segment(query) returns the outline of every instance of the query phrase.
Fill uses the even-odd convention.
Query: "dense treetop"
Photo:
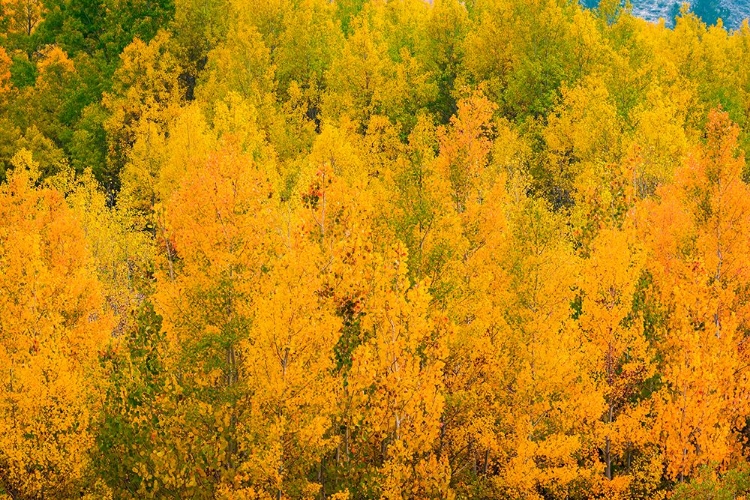
[[[737,498],[750,492],[750,187],[745,152],[750,145],[750,25],[729,32],[684,10],[672,28],[639,20],[618,0],[604,0],[592,11],[571,0],[66,0],[1,0],[0,23],[0,495],[14,499],[121,498],[311,499],[418,498],[578,499]]]

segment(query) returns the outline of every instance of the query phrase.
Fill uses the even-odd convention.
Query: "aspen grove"
[[[604,0],[592,11],[567,0],[0,0],[0,498],[5,499],[580,499],[738,499],[750,496],[750,171],[750,27],[707,26],[684,6],[673,28],[636,18],[624,1]]]

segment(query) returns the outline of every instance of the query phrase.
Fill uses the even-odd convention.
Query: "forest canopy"
[[[604,0],[593,10],[568,0],[1,0],[0,16],[0,499],[134,498],[257,499],[634,499],[743,498],[750,490],[750,175],[744,155],[750,145],[750,27],[707,26],[685,7],[672,27],[637,19],[621,0]]]

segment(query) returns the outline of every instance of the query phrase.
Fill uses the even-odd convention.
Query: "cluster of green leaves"
[[[4,2],[1,10],[0,57],[4,81],[1,103],[3,136],[0,140],[0,175],[4,176],[14,151],[23,148],[30,149],[48,176],[67,163],[80,172],[89,167],[106,186],[114,181],[105,175],[107,160],[107,139],[103,124],[108,114],[101,104],[103,94],[112,90],[112,75],[120,63],[120,54],[135,38],[148,40],[173,21],[175,6],[171,0],[156,2],[108,0],[21,0]]]

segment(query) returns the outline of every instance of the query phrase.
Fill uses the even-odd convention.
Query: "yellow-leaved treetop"
[[[0,97],[11,91],[13,87],[11,81],[11,73],[10,69],[12,64],[12,61],[7,52],[4,48],[0,48]]]
[[[12,33],[22,34],[27,36],[31,35],[44,16],[46,10],[44,2],[40,0],[7,0],[2,2],[3,16],[3,21],[7,23],[7,30]]]
[[[705,145],[691,155],[677,173],[675,183],[657,191],[661,199],[659,203],[650,205],[648,239],[653,257],[650,267],[666,317],[661,345],[663,390],[657,400],[660,438],[664,450],[668,474],[674,478],[684,478],[702,464],[727,462],[741,454],[735,435],[740,421],[747,413],[747,355],[743,346],[748,320],[746,291],[750,278],[747,270],[750,203],[750,191],[741,179],[744,160],[736,145],[738,130],[725,113],[714,110],[708,116]]]
[[[429,311],[429,297],[424,282],[410,286],[406,276],[406,253],[402,244],[375,258],[371,289],[363,304],[362,328],[365,340],[352,354],[352,365],[348,380],[354,395],[355,418],[359,422],[357,440],[373,465],[379,466],[376,490],[382,498],[427,497],[447,494],[449,473],[447,456],[435,453],[441,432],[440,417],[444,404],[442,375],[447,319]]]
[[[210,491],[215,486],[201,481],[204,475],[214,475],[222,482],[233,483],[241,466],[240,429],[252,407],[247,404],[248,379],[241,344],[250,338],[254,307],[259,291],[261,277],[270,270],[278,249],[279,233],[271,179],[273,165],[242,154],[230,142],[225,149],[212,155],[203,166],[188,173],[163,210],[160,220],[163,257],[157,283],[156,305],[171,345],[176,400],[166,425],[164,457],[159,457],[161,465],[154,473],[161,486],[184,495]],[[200,467],[190,466],[191,457],[199,457]]]
[[[89,452],[94,443],[93,427],[100,403],[98,357],[103,350],[112,326],[111,317],[105,313],[103,296],[80,224],[58,190],[37,186],[38,170],[28,151],[22,150],[14,157],[14,171],[0,189],[0,307],[4,311],[0,323],[0,485],[15,498],[60,498],[72,496],[89,470]]]
[[[628,224],[623,230],[611,229],[602,230],[593,241],[591,254],[583,268],[580,284],[581,312],[578,319],[592,376],[605,401],[604,413],[601,418],[603,425],[595,430],[604,468],[604,476],[611,481],[603,483],[603,491],[609,498],[623,493],[628,485],[628,457],[642,448],[647,441],[648,407],[639,403],[638,396],[642,382],[653,374],[650,349],[644,335],[642,321],[632,312],[637,283],[640,278],[644,252],[639,244],[632,224]]]
[[[338,438],[330,432],[340,387],[334,373],[334,347],[338,341],[341,324],[323,276],[329,261],[324,259],[317,242],[311,239],[305,223],[297,218],[287,218],[280,227],[283,235],[278,256],[261,277],[252,312],[252,325],[240,351],[244,361],[249,411],[238,424],[240,454],[249,457],[238,469],[238,482],[276,497],[297,498],[325,494],[322,470],[325,454],[335,447]],[[308,471],[316,469],[317,473],[311,480]]]

